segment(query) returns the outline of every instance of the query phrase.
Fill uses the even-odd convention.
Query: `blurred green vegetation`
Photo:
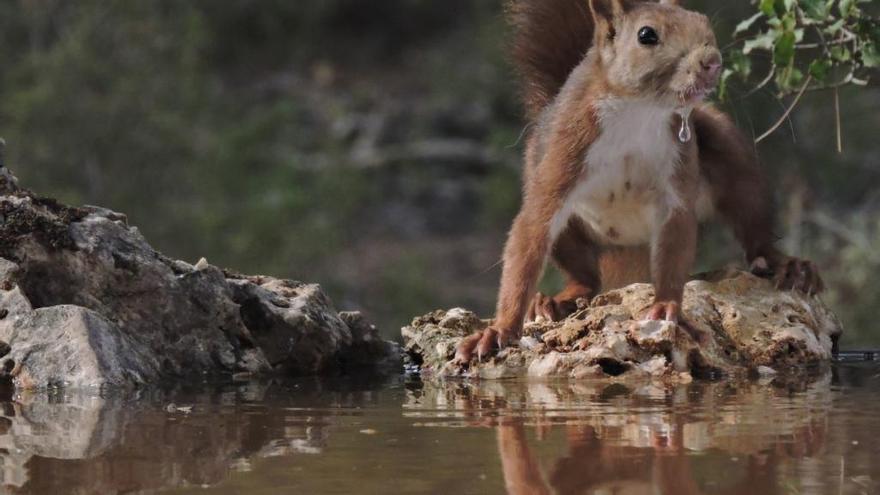
[[[439,307],[460,305],[491,313],[499,271],[497,265],[506,229],[518,206],[521,120],[514,82],[503,55],[506,31],[499,1],[356,0],[216,0],[131,2],[122,0],[0,0],[4,14],[0,19],[0,133],[7,141],[7,162],[27,187],[72,203],[100,204],[126,213],[160,251],[193,262],[203,255],[217,265],[323,283],[342,309],[363,309],[390,337],[414,315]],[[825,92],[808,93],[788,124],[760,145],[761,154],[779,187],[781,243],[792,252],[815,257],[831,287],[828,296],[847,324],[849,345],[880,344],[880,330],[873,327],[872,310],[880,301],[877,186],[880,182],[877,142],[880,91],[872,84],[840,91],[844,152],[837,154],[832,94]],[[777,95],[765,90],[746,96],[749,88],[731,84],[727,96],[729,109],[744,129],[758,135],[785,110]],[[711,15],[722,43],[757,8],[744,0],[720,5],[705,1],[688,4]],[[700,269],[740,259],[726,233],[707,232]]]

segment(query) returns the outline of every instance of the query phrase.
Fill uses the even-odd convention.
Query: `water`
[[[453,383],[441,387],[401,377],[333,381],[245,382],[222,386],[200,385],[143,393],[136,397],[86,397],[65,394],[6,397],[0,422],[0,478],[4,493],[120,493],[168,491],[181,494],[374,493],[458,493],[725,494],[860,494],[880,491],[880,366],[869,363],[840,363],[808,384],[796,379],[742,383],[697,383],[671,389],[590,383]]]

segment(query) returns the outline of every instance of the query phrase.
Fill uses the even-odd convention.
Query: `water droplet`
[[[690,141],[691,137],[691,133],[689,125],[687,120],[683,120],[681,128],[679,132],[679,139],[682,143],[686,143]]]
[[[692,137],[691,129],[689,123],[689,117],[691,112],[690,108],[679,110],[681,118],[681,126],[678,135],[680,142],[685,143],[689,142]]]

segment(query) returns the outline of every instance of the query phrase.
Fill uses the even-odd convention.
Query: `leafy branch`
[[[729,85],[736,80],[750,88],[745,97],[761,90],[770,89],[780,98],[796,94],[780,121],[760,136],[759,141],[774,131],[791,113],[806,91],[834,90],[837,102],[837,89],[848,85],[865,86],[880,64],[880,21],[866,13],[862,5],[873,0],[755,0],[758,12],[736,25],[733,41],[726,49],[726,66],[722,76],[720,94],[722,99],[729,99]],[[754,67],[767,60],[766,67],[756,76]],[[839,108],[835,102],[835,112]],[[840,138],[838,125],[838,144]]]

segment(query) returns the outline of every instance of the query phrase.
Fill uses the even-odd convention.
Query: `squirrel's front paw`
[[[705,333],[699,330],[693,325],[683,316],[680,303],[676,301],[656,301],[647,312],[645,316],[645,320],[669,321],[675,324],[681,329],[691,336],[695,341],[702,344],[706,342],[708,337]]]
[[[775,260],[769,260],[765,257],[758,257],[752,261],[750,268],[752,273],[772,280],[776,288],[782,290],[789,290],[796,289],[808,295],[820,294],[824,289],[824,283],[819,274],[816,265],[811,261],[789,256],[782,256]]]
[[[478,332],[466,337],[459,343],[454,360],[460,364],[466,364],[471,362],[476,354],[478,362],[505,347],[516,337],[514,332],[508,330],[500,329],[491,326],[480,332]]]
[[[548,322],[552,322],[561,321],[577,310],[577,301],[575,298],[563,299],[558,296],[554,297],[547,296],[540,292],[535,295],[532,301],[527,312],[525,322],[533,322],[541,320]]]
[[[673,301],[656,301],[649,309],[645,315],[645,319],[650,320],[664,320],[678,323],[681,316],[681,310],[680,303]]]

